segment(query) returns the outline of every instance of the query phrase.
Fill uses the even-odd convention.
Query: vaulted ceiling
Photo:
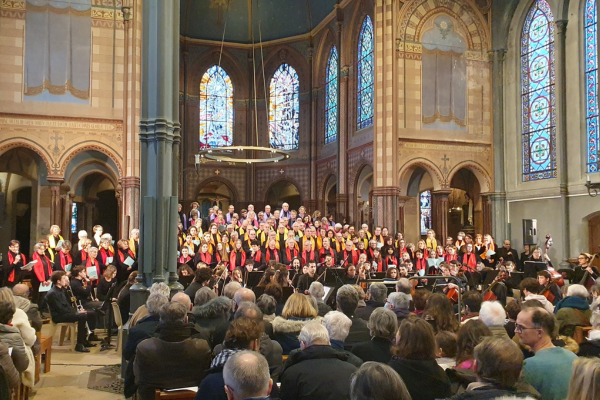
[[[260,35],[263,42],[300,35],[309,32],[327,17],[334,10],[337,0],[182,0],[180,8],[181,19],[180,23],[181,35],[189,38],[222,41],[223,33],[225,27],[225,41],[233,43],[252,43],[252,30],[254,35],[254,41],[258,44]]]

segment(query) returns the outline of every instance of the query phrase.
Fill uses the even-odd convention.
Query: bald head
[[[223,378],[225,385],[225,390],[229,400],[241,400],[249,398],[261,397],[265,397],[270,394],[272,386],[272,381],[270,378],[268,362],[261,354],[250,351],[244,351],[237,353],[230,357],[224,366],[223,371]]]
[[[255,295],[253,291],[247,288],[240,288],[235,292],[234,297],[234,301],[236,305],[240,305],[241,303],[246,301],[248,302],[255,303]]]
[[[27,298],[29,293],[29,289],[27,285],[23,284],[18,284],[13,287],[13,294],[16,296]]]
[[[182,304],[186,309],[187,311],[191,311],[192,307],[192,304],[189,296],[183,292],[178,292],[172,297],[171,302],[174,302]]]

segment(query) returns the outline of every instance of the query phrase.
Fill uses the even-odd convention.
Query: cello
[[[484,301],[493,301],[497,300],[497,296],[496,295],[493,291],[492,289],[498,284],[502,282],[508,277],[508,274],[503,266],[501,268],[498,274],[492,283],[484,292],[483,297]]]

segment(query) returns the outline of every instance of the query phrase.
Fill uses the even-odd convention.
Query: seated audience
[[[226,284],[223,289],[223,293],[222,295],[232,300],[235,294],[242,286],[239,282],[238,282],[233,281]]]
[[[600,309],[598,309],[598,304],[600,300],[596,299],[590,307],[591,310],[593,310],[590,319],[590,323],[593,329],[588,333],[588,337],[583,342],[579,344],[579,348],[578,355],[585,357],[600,357]]]
[[[410,295],[412,293],[413,287],[409,279],[405,278],[401,278],[396,282],[395,287],[395,291],[398,292],[405,293]]]
[[[255,293],[251,290],[247,288],[239,288],[235,293],[233,299],[233,312],[237,311],[239,305],[245,302],[255,303],[256,298]],[[227,320],[215,328],[212,338],[212,344],[213,348],[217,345],[222,343],[225,338],[229,325],[231,321]],[[263,322],[264,328],[267,334],[272,335],[272,325],[269,323]]]
[[[399,292],[394,292],[389,295],[386,303],[385,304],[386,308],[390,309],[397,316],[398,325],[406,318],[411,314],[409,309],[411,301],[411,296],[407,294]]]
[[[130,295],[130,289],[136,282],[138,271],[133,271],[128,275],[127,281],[125,285],[119,292],[117,298],[117,303],[119,307],[121,315],[122,322],[125,323],[129,320],[131,296]]]
[[[316,299],[318,310],[318,316],[324,317],[328,312],[332,311],[331,307],[324,303],[323,298],[325,294],[324,288],[322,283],[316,281],[311,283],[309,290],[310,296]]]
[[[432,400],[446,397],[450,395],[450,382],[444,371],[436,362],[436,346],[433,328],[425,321],[416,317],[410,317],[401,322],[396,338],[396,343],[392,348],[392,358],[388,364],[400,375],[413,399],[426,400]]]
[[[351,352],[364,361],[373,361],[387,364],[391,358],[391,346],[398,330],[398,321],[396,315],[390,310],[386,308],[378,308],[374,310],[369,319],[368,326],[371,337],[370,341],[355,344],[352,348]],[[391,293],[394,294],[401,294],[399,293]]]
[[[544,308],[530,307],[521,311],[517,318],[515,332],[522,343],[530,347],[535,355],[525,360],[522,374],[524,381],[533,386],[542,396],[543,400],[561,400],[567,397],[573,362],[578,357],[570,351],[555,346],[552,341],[556,331],[556,318]]]
[[[600,360],[597,358],[587,358],[581,357],[573,362],[573,371],[566,400],[597,400],[600,396],[600,388],[599,384],[600,376]]]
[[[422,316],[431,292],[427,290],[423,289],[416,289],[414,295],[411,296],[413,300],[414,314],[420,317]]]
[[[435,336],[437,346],[438,350],[438,354],[437,363],[444,369],[452,368],[456,366],[457,339],[457,335],[455,333],[446,331],[439,331]]]
[[[209,335],[211,347],[215,346],[221,342],[215,340],[215,332],[218,327],[228,322],[232,313],[232,300],[226,297],[222,296],[213,299],[201,306],[192,308],[192,312],[196,319],[196,324]]]
[[[461,323],[464,324],[471,320],[475,320],[479,319],[479,314],[481,306],[483,299],[481,293],[474,291],[468,291],[463,294],[462,299],[463,305],[464,303],[465,314],[462,318]]]
[[[197,291],[204,287],[209,286],[212,276],[212,269],[208,268],[204,264],[195,270],[195,274],[194,281],[185,289],[184,293],[188,295],[193,302]]]
[[[577,284],[568,285],[566,297],[557,303],[554,310],[555,315],[558,322],[559,334],[562,335],[573,337],[575,330],[577,326],[590,326],[591,310],[587,299],[589,294],[585,286]]]
[[[15,354],[14,350],[6,344],[0,340],[0,367],[2,370],[7,385],[8,383],[7,399],[13,398],[12,393],[17,391],[21,384],[21,380],[19,372],[17,369],[13,360],[13,357],[17,358],[17,354]],[[0,398],[2,394],[2,392],[0,388]],[[18,360],[15,361],[20,362]]]
[[[31,353],[31,349],[25,344],[21,335],[18,329],[11,325],[12,319],[15,312],[15,307],[11,302],[4,300],[0,300],[0,343],[12,349],[10,356],[14,366],[18,372],[23,372],[27,370],[30,365],[35,362]],[[13,375],[11,378],[11,384],[17,383]]]
[[[387,293],[387,287],[385,284],[377,282],[370,285],[368,289],[367,294],[366,306],[356,310],[355,315],[363,320],[368,321],[371,314],[375,309],[380,307],[384,307],[386,303]]]
[[[268,363],[263,356],[251,351],[242,351],[231,356],[224,365],[223,372],[223,378],[225,390],[228,400],[246,400],[244,399],[268,400],[273,386],[273,382],[270,376]]]
[[[281,346],[283,350],[283,355],[288,355],[292,350],[300,347],[298,336],[304,325],[314,320],[320,322],[323,318],[318,316],[318,312],[313,307],[308,299],[305,295],[298,293],[293,293],[285,304],[281,316],[276,317],[272,322],[274,336]]]
[[[554,305],[546,299],[546,297],[540,294],[541,286],[537,279],[531,278],[525,278],[520,284],[520,290],[525,301],[531,300],[535,300],[539,301],[548,312],[553,313],[554,311]]]
[[[211,358],[210,348],[206,340],[190,338],[193,325],[187,323],[187,310],[181,303],[171,302],[164,305],[159,312],[160,318],[158,336],[144,340],[137,346],[134,364],[134,370],[135,380],[138,385],[137,395],[140,400],[150,400],[155,398],[155,389],[173,389],[200,385],[206,374],[205,370],[209,367]]]
[[[359,295],[353,285],[343,285],[338,290],[336,296],[337,310],[342,312],[351,319],[352,325],[344,346],[345,350],[351,350],[354,344],[370,340],[370,336],[369,329],[366,322],[362,319],[356,316],[355,313],[357,310],[359,299]]]
[[[490,330],[495,337],[504,338],[509,338],[506,329],[504,328],[506,321],[506,313],[500,302],[496,301],[487,301],[482,303],[480,311],[480,319]]]
[[[298,337],[301,350],[289,357],[280,376],[281,388],[280,396],[282,400],[316,399],[323,400],[336,400],[349,398],[350,380],[357,367],[347,362],[348,356],[334,349],[330,346],[329,336],[326,328],[318,322],[310,322],[303,327]]]
[[[422,315],[424,319],[430,323],[433,327],[435,332],[444,331],[457,332],[460,326],[455,316],[452,303],[444,294],[438,293],[432,293],[429,297],[425,308]]]
[[[40,332],[43,324],[39,310],[38,304],[33,303],[28,299],[29,293],[29,287],[24,284],[16,284],[13,288],[14,299],[16,307],[22,310],[26,313],[31,326],[37,331],[35,332]]]
[[[153,293],[147,298],[145,305],[148,311],[148,315],[144,318],[140,320],[137,325],[129,330],[128,337],[123,349],[123,355],[125,360],[131,360],[135,355],[137,346],[144,340],[153,336],[159,324],[160,319],[159,312],[162,307],[169,302],[168,297],[165,296],[159,293]]]
[[[330,311],[323,319],[322,323],[327,330],[330,338],[330,343],[332,348],[348,355],[348,362],[358,367],[363,363],[363,360],[348,351],[344,350],[344,342],[349,332],[352,322],[346,315],[338,311]],[[296,349],[290,353],[290,357],[295,352],[300,351],[300,349]]]
[[[210,288],[208,287],[204,287],[200,289],[195,293],[194,300],[193,309],[199,308],[200,307],[207,303],[211,300],[219,296]]]
[[[456,364],[455,369],[462,369],[471,370],[475,373],[473,354],[474,348],[487,336],[493,336],[491,331],[481,320],[470,320],[461,326],[457,335],[457,343]]]
[[[160,294],[168,299],[170,295],[170,289],[166,283],[162,282],[155,282],[149,289],[149,296],[156,293]],[[149,313],[148,309],[145,304],[137,309],[131,317],[129,323],[130,328],[134,327],[139,321],[146,317]]]
[[[387,365],[376,362],[365,362],[352,377],[350,385],[350,400],[412,400],[407,388],[402,379],[392,368]]]
[[[262,294],[257,300],[257,305],[260,309],[263,314],[263,319],[268,322],[272,323],[276,316],[275,313],[277,306],[277,302],[274,297],[267,294]]]
[[[514,331],[516,319],[518,315],[521,310],[521,306],[518,301],[512,301],[507,303],[506,307],[506,311],[508,319],[505,325],[505,329],[509,337],[512,339],[515,335]]]

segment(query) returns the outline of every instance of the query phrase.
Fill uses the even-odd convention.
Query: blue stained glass
[[[294,68],[288,64],[283,63],[276,71],[270,83],[269,126],[270,143],[271,147],[283,150],[297,150],[299,146],[299,78]]]
[[[325,116],[325,144],[333,142],[337,139],[338,117],[338,55],[336,47],[332,47],[327,64],[326,73],[326,82],[325,89],[326,93]]]
[[[585,15],[584,21],[585,21],[584,33],[585,39],[585,59],[586,103],[586,121],[587,143],[587,172],[598,172],[598,142],[599,138],[598,121],[598,83],[597,76],[598,72],[597,63],[597,19],[596,0],[587,0],[584,11]]]
[[[199,132],[200,142],[200,148],[206,148],[230,146],[233,144],[233,88],[231,80],[227,73],[220,66],[214,65],[205,72],[200,83],[199,108],[199,112],[200,128]]]
[[[546,0],[536,0],[530,9],[524,24],[521,40],[522,132],[523,166],[523,181],[530,181],[553,178],[557,177],[556,166],[556,110],[555,87],[554,36],[554,24],[552,12]]]
[[[374,67],[373,62],[374,58],[373,51],[373,30],[373,26],[370,17],[366,16],[362,25],[359,37],[358,51],[357,92],[357,129],[362,129],[373,124],[373,120],[374,82]]]
[[[432,213],[431,192],[428,190],[420,193],[420,220],[421,234],[423,235],[427,234],[427,231],[431,229],[432,225]]]
[[[77,205],[74,201],[72,204],[72,208],[71,213],[72,211],[71,218],[71,233],[77,233],[77,226],[78,212]]]

